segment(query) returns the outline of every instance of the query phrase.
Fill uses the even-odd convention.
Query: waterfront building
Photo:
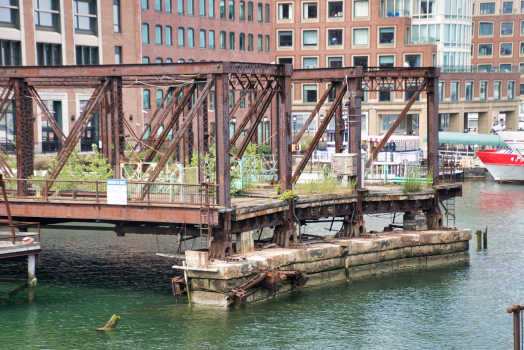
[[[1,48],[0,65],[46,66],[141,63],[140,28],[138,13],[140,4],[136,1],[122,3],[118,0],[112,2],[97,0],[37,0],[27,1],[8,0],[0,2],[0,44]],[[91,95],[92,89],[44,89],[40,95],[57,122],[67,136]],[[55,152],[62,146],[42,112],[34,102],[35,153]],[[5,118],[0,123],[0,142],[9,151],[14,151],[14,120],[11,107]],[[142,104],[140,92],[128,90],[124,94],[123,105],[126,117],[133,121],[133,116],[141,117]],[[80,143],[82,151],[91,151],[91,144],[98,144],[98,121],[93,119]],[[137,129],[136,123],[131,123]],[[137,123],[142,123],[138,118]]]

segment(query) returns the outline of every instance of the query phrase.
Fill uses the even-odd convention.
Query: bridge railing
[[[49,202],[66,201],[84,201],[100,203],[107,203],[107,181],[81,180],[59,180],[5,179],[7,193],[10,198],[31,199],[37,201]],[[200,197],[203,192],[200,184],[189,184],[127,181],[127,196],[128,204],[134,203],[138,204],[143,203],[188,204],[196,204],[200,205],[206,199]],[[209,199],[210,205],[217,205],[217,185],[209,185]],[[17,190],[22,183],[27,184],[22,186],[21,196]],[[150,189],[144,194],[146,187]]]

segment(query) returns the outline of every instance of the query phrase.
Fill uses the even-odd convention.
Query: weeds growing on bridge
[[[321,194],[327,194],[339,192],[344,191],[349,191],[355,188],[356,183],[356,179],[353,179],[348,182],[347,186],[342,185],[341,181],[333,177],[329,177],[321,180],[313,180],[308,182],[302,183],[298,183],[294,185],[294,190],[298,195]]]

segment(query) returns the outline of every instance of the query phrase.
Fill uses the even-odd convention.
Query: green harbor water
[[[512,316],[504,310],[515,303],[524,303],[524,228],[524,185],[497,184],[489,181],[464,183],[463,198],[457,199],[457,228],[489,229],[488,250],[477,251],[475,238],[470,243],[470,263],[438,268],[407,271],[320,286],[286,294],[239,309],[206,308],[188,305],[184,298],[176,302],[171,291],[170,280],[174,273],[167,262],[154,256],[156,252],[174,252],[176,237],[136,235],[117,237],[112,233],[86,230],[71,232],[42,230],[43,255],[41,264],[36,265],[38,282],[35,302],[27,302],[25,291],[9,300],[0,300],[0,349],[307,349],[508,349],[512,347]],[[0,263],[0,277],[25,277],[25,264]],[[121,321],[112,332],[94,333],[95,328],[102,327],[113,314],[121,315]],[[366,218],[369,229],[380,228],[388,221],[380,218]],[[1,283],[0,296],[17,286]],[[310,227],[306,231],[328,234],[322,227]]]

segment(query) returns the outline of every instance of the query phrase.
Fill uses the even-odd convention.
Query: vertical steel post
[[[272,151],[271,154],[276,154],[278,149],[278,139],[277,135],[278,131],[278,117],[277,119],[278,113],[278,97],[276,96],[272,99],[271,103],[271,107],[270,130],[270,135],[267,137],[271,137],[270,142],[271,147]]]
[[[428,169],[432,166],[433,172],[433,185],[439,185],[439,170],[438,147],[438,127],[439,129],[438,121],[439,117],[438,112],[438,94],[439,68],[435,68],[436,72],[435,77],[427,78],[426,84],[427,98],[427,141],[428,159],[427,157]]]
[[[279,98],[278,115],[278,157],[277,161],[278,169],[278,175],[281,186],[281,191],[282,193],[292,188],[292,159],[291,142],[292,138],[291,131],[291,82],[292,66],[286,63],[285,68],[285,75],[283,78],[279,78],[282,91],[278,94]]]
[[[27,179],[34,175],[34,165],[33,161],[34,153],[34,138],[33,107],[31,95],[27,84],[24,79],[13,79],[14,89],[14,107],[16,130],[17,171],[17,179]],[[27,181],[17,181],[18,196],[22,196],[26,194],[27,190]]]
[[[229,107],[228,94],[229,74],[217,74],[215,77],[215,97],[216,146],[216,181],[218,185],[218,205],[228,208],[231,208],[230,180],[230,168],[229,145],[230,136],[229,127]],[[227,62],[223,62],[224,71],[228,71],[230,64]]]
[[[361,107],[362,87],[361,78],[351,78],[348,82],[348,86],[350,97],[349,101],[348,120],[348,147],[349,153],[356,153],[357,177],[356,189],[363,189],[362,176],[361,143]],[[362,67],[356,67],[357,72],[356,76],[362,76]]]
[[[124,153],[124,126],[123,117],[124,117],[122,105],[122,77],[113,77],[111,82],[112,86],[112,101],[113,101],[111,113],[114,124],[113,128],[114,132],[112,140],[114,144],[114,160],[113,158],[114,174],[115,178],[119,179],[121,177],[120,170],[120,160]]]

